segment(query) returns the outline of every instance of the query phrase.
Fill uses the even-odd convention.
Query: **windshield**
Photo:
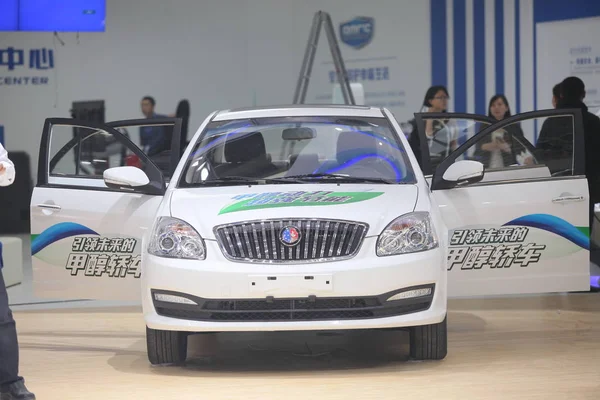
[[[306,183],[337,182],[402,184],[415,182],[415,176],[404,148],[385,118],[299,117],[281,117],[277,118],[245,119],[214,122],[209,124],[194,147],[187,161],[180,182],[181,187],[200,187],[198,186],[273,183]]]

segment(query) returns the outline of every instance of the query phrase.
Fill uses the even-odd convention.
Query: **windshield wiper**
[[[356,177],[339,174],[334,174],[321,173],[317,174],[308,174],[289,176],[274,178],[256,178],[240,176],[232,176],[220,177],[215,179],[198,182],[201,185],[217,185],[227,183],[238,184],[261,185],[275,183],[305,183],[319,181],[342,181],[354,183],[366,183],[364,182],[377,183],[393,184],[396,182],[379,178],[370,178]]]
[[[264,184],[265,180],[254,178],[239,176],[228,176],[224,177],[221,177],[214,179],[197,182],[202,185],[206,185],[226,183],[253,184]]]
[[[292,182],[301,183],[305,183],[304,181],[293,179],[286,179],[285,177],[279,178],[258,178],[239,176],[227,176],[225,177],[220,177],[215,179],[198,182],[203,185],[218,184],[226,183],[239,184],[261,185],[275,183],[288,183]]]
[[[380,183],[391,184],[395,183],[395,182],[381,178],[357,177],[340,174],[322,173],[316,174],[310,174],[296,175],[277,178],[279,180],[295,180],[300,181],[302,180],[307,181],[320,180],[336,180],[352,182],[365,182]]]

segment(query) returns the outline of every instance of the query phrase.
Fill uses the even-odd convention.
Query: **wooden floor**
[[[144,325],[140,308],[43,310],[15,312],[21,346],[21,372],[40,400],[64,399],[286,399],[415,399],[600,399],[600,294],[572,294],[540,297],[476,300],[454,300],[449,303],[449,356],[442,362],[407,362],[407,335],[402,332],[361,332],[321,335],[314,333],[270,333],[202,335],[190,338],[190,362],[186,367],[151,367],[146,359]]]

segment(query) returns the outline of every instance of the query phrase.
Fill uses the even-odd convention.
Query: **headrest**
[[[351,131],[346,131],[339,134],[337,142],[337,159],[339,163],[345,162],[352,158],[365,154],[372,154],[378,152],[378,139],[373,135],[361,132]]]
[[[224,152],[226,161],[232,163],[240,163],[254,161],[267,161],[265,143],[261,132],[253,132],[242,137],[230,139],[226,142]]]

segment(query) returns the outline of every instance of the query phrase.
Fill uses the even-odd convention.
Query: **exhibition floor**
[[[140,306],[92,302],[39,304],[14,306],[21,348],[21,372],[39,399],[200,399],[383,399],[411,398],[470,399],[596,399],[600,394],[600,293],[477,299],[454,299],[449,302],[449,355],[441,362],[408,362],[408,334],[394,331],[315,334],[298,332],[201,335],[190,337],[189,365],[182,367],[150,367],[146,357],[144,324]],[[11,303],[38,302],[30,293],[31,266],[26,266],[24,284],[10,289]]]
[[[600,298],[598,294],[573,294],[575,295],[483,300],[455,300],[450,303],[449,328],[449,356],[442,362],[407,362],[407,335],[400,332],[352,333],[339,336],[319,336],[313,333],[227,334],[195,336],[191,338],[189,366],[183,367],[150,367],[145,352],[144,326],[139,307],[16,311],[22,351],[22,372],[40,399],[258,399],[398,399],[401,392],[403,398],[475,399],[597,399],[600,392],[600,371],[598,367],[600,352]]]

